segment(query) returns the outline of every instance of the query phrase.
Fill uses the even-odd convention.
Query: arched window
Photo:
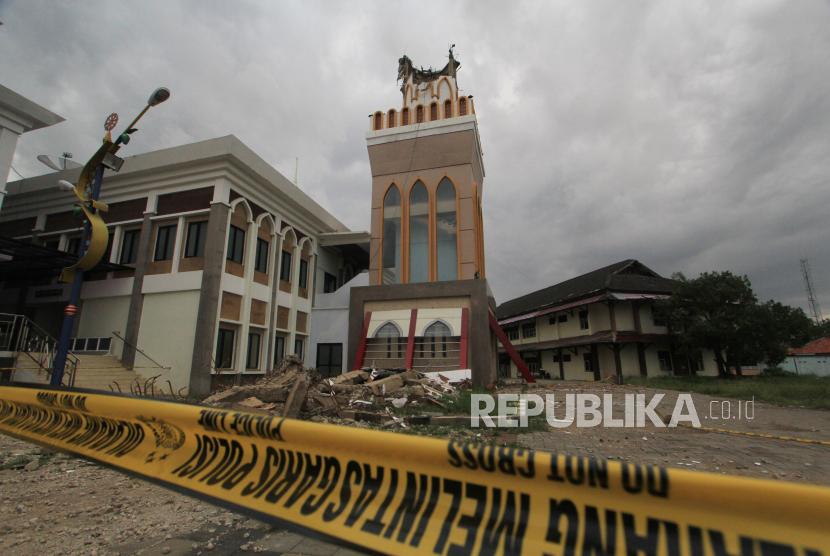
[[[379,112],[377,112],[374,117],[374,130],[378,130],[382,129],[382,114]]]
[[[403,109],[402,114],[402,126],[406,126],[410,124],[410,111],[408,107]]]
[[[390,359],[394,357],[399,358],[403,357],[403,351],[402,344],[400,340],[401,336],[400,332],[397,326],[390,322],[388,322],[377,329],[374,338],[385,339],[386,349],[386,358]]]
[[[424,109],[423,105],[418,105],[416,109],[416,123],[423,123],[424,121]]]
[[[381,284],[392,284],[401,283],[401,197],[397,186],[393,184],[385,194],[383,208],[382,249],[382,269]]]
[[[392,128],[396,127],[397,121],[397,114],[395,110],[393,109],[388,112],[387,119],[388,123],[387,127]]]
[[[438,104],[433,102],[430,106],[430,121],[434,121],[438,120]]]
[[[447,344],[451,335],[451,331],[447,325],[442,322],[438,321],[429,326],[424,333],[421,352],[421,357],[442,358],[447,358],[448,351]]]
[[[413,186],[410,193],[409,206],[409,283],[429,281],[429,195],[426,187],[422,181],[418,180]]]
[[[437,281],[458,280],[457,214],[456,193],[455,186],[449,178],[444,177],[439,184],[436,195],[436,231],[437,275]]]
[[[451,100],[446,100],[444,104],[445,112],[444,118],[451,118],[452,116],[452,104]]]
[[[463,97],[459,99],[459,116],[463,116],[467,115],[467,98]]]

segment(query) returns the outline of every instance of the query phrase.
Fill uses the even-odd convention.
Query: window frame
[[[288,283],[291,283],[291,279],[292,253],[282,248],[281,260],[280,275],[279,279]]]
[[[523,323],[521,326],[522,335],[522,339],[527,339],[536,338],[537,334],[536,327],[536,321],[527,323]]]
[[[452,116],[452,101],[449,99],[445,101],[444,106],[444,113],[445,111],[444,117],[445,119],[453,117]]]
[[[274,365],[275,367],[279,365],[285,356],[285,351],[286,337],[284,336],[276,335],[274,342]]]
[[[342,374],[343,354],[343,343],[317,343],[317,350],[316,368],[321,377],[325,378]],[[328,363],[324,364],[321,363],[323,352],[328,348]],[[339,363],[332,362],[337,358],[333,357],[335,351],[339,351]],[[328,372],[323,373],[324,370]]]
[[[244,258],[246,231],[232,224],[229,226],[228,246],[226,259],[239,264],[244,264]],[[236,255],[239,255],[239,260],[237,260]]]
[[[592,354],[590,351],[583,353],[583,363],[585,372],[593,372],[593,367]]]
[[[270,242],[259,237],[257,237],[256,251],[254,265],[255,270],[268,275],[268,261],[270,253]],[[263,256],[262,249],[264,244],[264,260],[262,260]]]
[[[173,260],[174,256],[177,233],[177,224],[170,224],[172,225],[159,226],[157,230],[153,259],[154,262]],[[160,247],[163,249],[160,254]],[[172,241],[171,238],[171,230],[172,232]]]
[[[308,287],[308,277],[309,261],[301,258],[300,261],[299,269],[298,284],[300,288],[307,289]]]
[[[187,222],[187,236],[185,242],[185,249],[184,258],[204,257],[204,253],[206,242],[208,220]],[[195,229],[195,236],[193,235]]]
[[[294,348],[295,354],[301,361],[304,357],[303,349],[304,350],[304,338],[295,338],[295,344]]]
[[[587,310],[581,311],[578,314],[579,322],[580,326],[580,330],[587,330],[590,328],[589,315],[589,311]]]
[[[119,264],[124,265],[133,264],[137,264],[138,246],[140,240],[141,228],[137,229],[127,230],[122,232],[121,247],[119,257]],[[128,258],[133,260],[125,260],[125,245],[127,241],[130,237],[129,254]],[[80,238],[72,238],[74,239],[78,239],[80,245]]]
[[[259,369],[262,334],[259,332],[249,332],[248,337],[248,342],[246,356],[246,370],[251,369]],[[255,360],[252,365],[252,355],[255,356]]]
[[[233,369],[235,351],[235,342],[236,330],[224,328],[219,328],[217,335],[217,339],[215,355],[215,369]],[[228,366],[222,366],[222,362],[225,358],[224,349],[228,342],[226,338],[229,333],[230,335],[230,343],[229,341],[230,353],[229,362]]]

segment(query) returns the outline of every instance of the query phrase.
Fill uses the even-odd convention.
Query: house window
[[[459,115],[462,116],[466,116],[467,114],[467,100],[466,98],[463,98],[459,99]]]
[[[291,283],[291,262],[292,256],[290,252],[283,250],[282,253],[282,257],[280,273],[280,280]]]
[[[185,251],[185,258],[196,257],[203,257],[207,233],[207,229],[208,221],[200,221],[198,222],[190,222],[188,225],[187,237]]]
[[[379,112],[375,114],[374,119],[374,130],[378,130],[382,129],[382,114]]]
[[[239,264],[242,264],[244,256],[245,235],[245,231],[235,226],[231,225],[229,234],[227,259]]]
[[[132,264],[136,263],[137,257],[138,246],[140,235],[140,229],[130,230],[123,233],[121,252],[119,263],[122,264]],[[74,253],[77,254],[78,247],[80,246],[80,238],[75,238],[69,242],[68,252],[73,252],[73,247],[72,242],[77,241],[78,242],[74,249]]]
[[[303,339],[296,339],[295,342],[295,354],[299,359],[303,359],[303,355],[304,341]]]
[[[390,322],[388,322],[378,329],[375,334],[375,338],[385,339],[386,347],[386,358],[389,359],[393,358],[393,353],[397,353],[396,358],[403,358],[403,345],[400,339],[400,331],[395,325]]]
[[[257,369],[259,366],[260,348],[261,334],[257,333],[249,333],[248,338],[248,345],[246,367],[248,369]]]
[[[79,256],[80,244],[81,240],[80,236],[75,238],[72,238],[67,240],[66,247],[66,252],[70,254],[75,256]]]
[[[437,103],[432,103],[430,106],[430,121],[434,121],[438,120],[438,107]]]
[[[233,364],[234,340],[235,333],[233,330],[225,329],[219,329],[217,343],[215,363],[216,368],[231,368]]]
[[[277,336],[275,339],[274,362],[274,366],[278,366],[281,362],[285,355],[285,337]]]
[[[654,326],[662,326],[662,327],[666,326],[666,322],[655,314],[654,308],[652,306],[652,321]]]
[[[593,372],[592,365],[592,359],[590,351],[583,354],[584,371],[589,372]]]
[[[580,330],[586,330],[589,328],[588,311],[580,311],[578,315],[579,316]]]
[[[328,377],[342,374],[342,343],[334,344],[317,344],[317,359],[316,368],[321,377]]]
[[[445,118],[451,118],[452,116],[452,104],[451,100],[446,100],[444,105],[445,109]]]
[[[522,324],[522,335],[523,339],[536,338],[536,325],[535,321],[531,323]]]
[[[382,259],[381,280],[382,285],[401,283],[401,195],[397,186],[393,183],[389,188],[384,197],[382,221],[381,255]]]
[[[326,272],[324,275],[324,293],[334,293],[337,289],[337,277]]]
[[[418,105],[416,109],[416,123],[423,123],[424,121],[424,109],[423,105]]]
[[[299,275],[299,288],[307,288],[308,276],[308,261],[302,259],[300,260]]]
[[[410,193],[409,208],[409,283],[429,282],[429,256],[429,211],[429,195],[426,187],[422,181],[418,180],[414,184]]]
[[[556,323],[556,317],[549,317],[548,321],[549,323],[549,325],[555,325]]]
[[[437,272],[437,281],[445,281],[458,280],[458,245],[457,198],[455,186],[451,180],[445,177],[439,183],[436,193],[436,220],[435,225]]]
[[[657,354],[658,356],[659,370],[665,372],[672,372],[672,366],[671,355],[670,351],[658,351]]]
[[[540,363],[537,353],[531,353],[529,354],[525,354],[523,361],[531,374],[535,374],[539,372],[540,368]]]
[[[402,112],[402,126],[406,126],[409,125],[410,121],[410,112],[409,108],[404,108]]]
[[[558,316],[558,323],[566,323],[568,320],[568,315],[564,314]]]
[[[388,128],[392,128],[396,127],[396,125],[397,115],[395,110],[390,110],[387,115],[388,121]]]
[[[261,238],[257,238],[255,264],[255,270],[260,272],[267,273],[269,249],[269,242]]]
[[[563,354],[561,359],[563,363],[567,363],[571,362],[571,355],[569,354]],[[553,357],[553,362],[556,363],[560,363],[560,356],[555,354]]]
[[[159,227],[158,229],[157,238],[154,256],[154,261],[172,260],[175,243],[177,226],[174,225]]]
[[[506,329],[505,332],[509,340],[514,341],[519,340],[519,328],[517,327],[511,327],[513,328]]]
[[[447,358],[448,349],[447,345],[451,332],[448,326],[439,321],[432,324],[425,330],[421,351],[422,357],[443,358]]]

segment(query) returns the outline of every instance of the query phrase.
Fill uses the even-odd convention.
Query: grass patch
[[[674,377],[626,377],[627,384],[663,389],[692,392],[713,396],[748,400],[754,397],[755,401],[779,405],[823,409],[830,409],[830,377],[819,377],[811,375],[767,376],[761,375],[751,377],[729,378],[690,376]]]
[[[20,456],[12,457],[4,463],[0,465],[0,470],[4,470],[21,468],[32,461],[34,459],[30,456],[26,455],[22,455]]]

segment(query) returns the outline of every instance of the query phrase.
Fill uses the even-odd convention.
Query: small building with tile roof
[[[807,344],[800,348],[791,349],[789,357],[780,365],[783,369],[800,374],[811,374],[819,376],[830,376],[830,338],[822,338]]]

